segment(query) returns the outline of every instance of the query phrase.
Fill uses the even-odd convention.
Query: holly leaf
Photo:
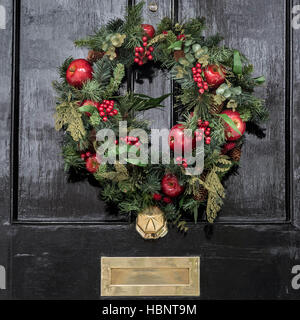
[[[236,74],[242,74],[242,64],[240,54],[236,49],[234,52],[233,72]]]
[[[261,76],[253,79],[257,85],[261,85],[265,83],[266,80],[264,76]]]
[[[240,131],[235,124],[231,118],[226,114],[217,114],[217,116],[219,116],[234,130],[238,133],[240,134],[238,135],[242,135]]]

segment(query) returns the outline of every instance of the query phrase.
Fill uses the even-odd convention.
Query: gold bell
[[[164,237],[168,233],[167,222],[162,211],[157,207],[149,207],[144,210],[138,214],[136,221],[136,229],[139,234],[145,239],[156,239]]]

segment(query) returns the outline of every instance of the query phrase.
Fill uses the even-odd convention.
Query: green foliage
[[[192,215],[197,223],[200,205],[206,205],[207,220],[212,224],[220,210],[225,196],[225,189],[221,181],[234,165],[239,164],[221,153],[225,142],[224,121],[236,130],[235,124],[227,117],[219,113],[227,107],[239,112],[243,120],[258,123],[266,120],[268,115],[264,101],[253,95],[254,89],[265,81],[264,77],[252,78],[253,67],[239,51],[219,45],[222,38],[219,34],[204,38],[205,20],[198,17],[182,23],[175,23],[166,16],[158,24],[156,36],[148,41],[148,45],[154,46],[152,67],[158,66],[170,73],[170,80],[174,81],[174,97],[178,120],[185,128],[195,130],[198,126],[198,120],[209,121],[211,144],[205,146],[204,174],[196,176],[186,176],[184,167],[176,164],[172,152],[170,164],[147,165],[143,166],[129,158],[127,164],[100,164],[94,176],[101,188],[101,198],[106,202],[117,205],[121,213],[136,215],[145,208],[156,205],[163,211],[167,220],[181,231],[186,232],[187,226],[183,218],[186,214]],[[87,151],[95,152],[100,143],[95,140],[95,132],[104,128],[113,129],[118,140],[118,128],[120,120],[126,120],[129,130],[140,128],[150,133],[147,121],[136,116],[140,113],[155,108],[163,108],[162,103],[170,94],[155,98],[129,91],[123,95],[119,95],[119,90],[126,75],[131,76],[134,56],[134,47],[142,45],[142,10],[145,3],[141,2],[135,6],[127,7],[125,19],[113,19],[93,34],[74,43],[78,46],[104,52],[104,56],[93,64],[93,79],[85,82],[81,88],[75,88],[66,83],[66,71],[73,58],[67,58],[58,70],[60,80],[52,82],[58,96],[55,117],[57,130],[65,130],[63,150],[66,171],[73,169],[80,174],[88,174],[85,169],[85,162],[81,159],[80,154]],[[225,68],[226,82],[218,88],[210,88],[202,96],[193,78],[192,68],[197,62],[202,64],[202,71],[209,63]],[[177,176],[179,182],[184,188],[184,192],[169,204],[152,200],[154,192],[161,194],[161,179],[167,172]],[[114,99],[119,113],[116,117],[109,117],[107,122],[102,121],[97,108],[90,106],[79,107],[85,99],[100,102],[105,99]],[[203,190],[208,193],[207,200],[197,200]],[[115,149],[117,155],[128,150],[128,145],[123,151],[119,144]],[[241,146],[244,140],[243,136],[237,142],[237,146]],[[177,39],[177,36],[185,34],[185,38]],[[205,79],[203,71],[201,75]]]

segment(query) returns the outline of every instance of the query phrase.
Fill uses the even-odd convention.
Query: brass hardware
[[[156,2],[151,2],[148,6],[149,10],[152,12],[156,12],[158,10],[158,6]]]
[[[136,229],[139,234],[145,239],[157,239],[165,236],[168,232],[167,223],[164,216],[163,212],[157,207],[150,207],[145,209],[145,210],[138,214],[136,221]]]
[[[101,296],[200,296],[200,257],[101,257]]]

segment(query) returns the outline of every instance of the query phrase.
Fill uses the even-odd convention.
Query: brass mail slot
[[[101,257],[101,296],[200,296],[200,257]]]

